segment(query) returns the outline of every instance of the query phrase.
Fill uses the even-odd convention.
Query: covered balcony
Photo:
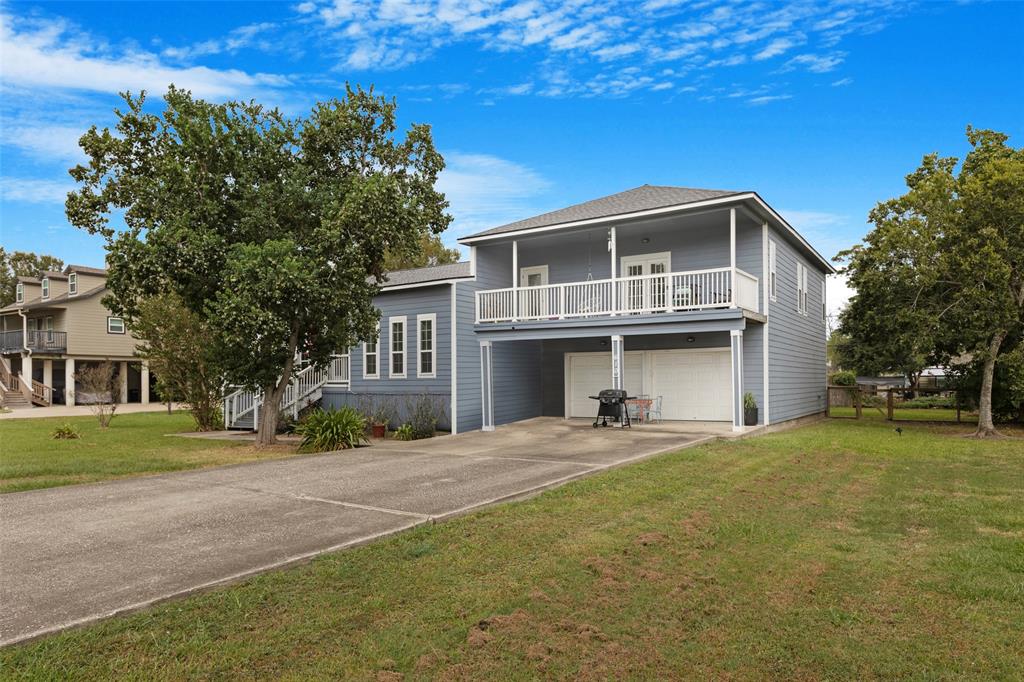
[[[62,331],[44,330],[30,330],[26,332],[20,330],[14,331],[0,332],[0,352],[7,354],[23,352],[26,348],[35,353],[62,353],[67,351],[67,333]]]
[[[763,222],[742,209],[726,208],[694,214],[626,221],[612,226],[584,227],[498,240],[475,247],[478,272],[487,272],[487,282],[508,285],[476,291],[476,323],[481,325],[654,315],[732,309],[758,314],[763,310],[760,274],[765,271],[766,229]]]

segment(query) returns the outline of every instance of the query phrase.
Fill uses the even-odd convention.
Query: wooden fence
[[[854,386],[827,385],[826,394],[826,415],[831,418],[844,419],[861,419],[865,409],[878,409],[888,421],[894,421],[894,411],[899,407],[896,398],[900,394],[908,392],[908,388],[891,388],[879,389],[874,387]],[[957,424],[962,421],[962,407],[961,402],[957,397],[957,390],[942,388],[917,388],[912,391],[918,395],[952,394],[954,398],[953,402],[955,406]],[[833,407],[854,407],[854,415],[838,415],[833,413]],[[884,413],[882,406],[865,403],[875,402],[864,398],[872,398],[880,394],[885,394]]]

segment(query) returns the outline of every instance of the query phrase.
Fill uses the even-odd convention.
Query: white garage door
[[[673,420],[726,421],[732,420],[731,403],[731,354],[727,351],[666,350],[647,353],[650,366],[650,396],[663,396],[663,418]]]
[[[603,389],[611,388],[611,352],[603,353],[566,353],[566,359],[568,366],[568,399],[569,415],[573,417],[595,417],[598,403],[587,396],[596,395]],[[642,393],[643,367],[643,352],[625,352],[625,385],[630,394]]]

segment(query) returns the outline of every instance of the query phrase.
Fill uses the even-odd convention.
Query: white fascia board
[[[470,281],[474,279],[473,277],[461,277],[439,280],[433,280],[424,282],[401,285],[383,285],[380,291],[383,292],[417,288],[442,285],[463,281]]]

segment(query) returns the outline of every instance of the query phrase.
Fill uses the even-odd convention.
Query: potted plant
[[[376,404],[370,416],[371,428],[371,434],[373,438],[382,439],[386,437],[387,430],[390,424],[394,419],[396,412],[394,405],[389,399],[382,397]]]
[[[755,426],[758,422],[758,407],[752,393],[746,392],[743,397],[744,419],[744,424],[747,426]]]

